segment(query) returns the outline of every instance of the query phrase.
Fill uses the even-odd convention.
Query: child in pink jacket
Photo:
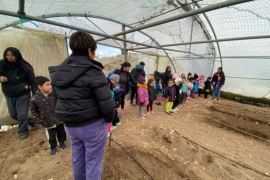
[[[147,87],[148,89],[146,82],[145,83],[145,78],[143,76],[139,75],[138,77],[137,90],[137,100],[139,108],[139,117],[143,120],[145,119],[145,115],[143,111],[143,106],[147,106],[149,103],[148,91]]]

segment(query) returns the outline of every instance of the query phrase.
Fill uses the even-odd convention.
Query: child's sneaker
[[[169,115],[173,115],[169,112],[165,112]]]
[[[154,112],[152,111],[150,111],[150,114],[154,114]]]
[[[118,126],[112,126],[111,130],[115,130],[117,127]]]
[[[118,122],[116,125],[117,127],[121,125],[121,122]]]
[[[145,120],[146,118],[143,116],[140,117],[141,120]]]
[[[68,148],[67,147],[65,143],[66,142],[60,142],[59,145],[61,150],[64,151]]]
[[[52,148],[51,149],[51,154],[50,152],[51,157],[58,155],[57,154],[57,149],[58,148],[54,147]]]
[[[121,109],[121,113],[124,113],[122,114],[126,113],[125,109]]]
[[[169,112],[173,113],[177,111],[176,109],[173,109]]]
[[[176,107],[175,110],[178,111],[180,110]]]

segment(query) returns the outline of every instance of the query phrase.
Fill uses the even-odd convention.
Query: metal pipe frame
[[[270,56],[224,56],[221,58],[226,59],[226,58],[229,59],[265,59],[270,60]],[[209,57],[179,57],[182,59],[209,59]],[[213,58],[220,58],[217,56],[215,57]]]
[[[163,24],[177,20],[192,16],[206,12],[216,10],[222,8],[231,6],[247,2],[252,1],[254,0],[227,0],[222,2],[210,5],[194,10],[181,14],[171,17],[167,18],[154,22],[146,24],[141,26],[135,27],[131,29],[124,32],[117,33],[111,36],[118,36],[140,30]],[[101,38],[96,41],[101,41],[107,39],[105,38]]]
[[[234,41],[243,40],[260,39],[265,39],[270,38],[270,35],[259,35],[257,36],[251,36],[241,37],[229,38],[217,39],[211,40],[199,41],[189,42],[181,43],[169,44],[158,46],[156,46],[157,49],[165,47],[178,46],[193,44],[201,44],[206,43],[219,42]],[[143,48],[132,48],[135,50],[141,49]]]
[[[45,18],[64,17],[89,17],[94,18],[101,19],[117,23],[121,25],[123,25],[127,27],[132,28],[131,26],[125,24],[118,21],[100,16],[96,16],[87,14],[72,14],[68,13],[70,14],[58,14],[44,15],[40,17],[36,17],[39,18],[43,19],[41,20],[46,20]],[[54,24],[34,19],[29,18],[31,16],[26,16],[28,17],[27,19],[31,20],[35,20],[41,22],[54,25],[62,27],[67,27],[65,26],[59,25],[62,23],[60,23],[57,25],[57,22],[51,21],[49,22],[54,22]],[[19,21],[18,20],[4,26],[0,27],[0,31],[1,30],[8,27],[19,24],[21,22]],[[150,38],[152,41],[159,45],[159,44],[157,41],[147,34],[141,31],[137,31],[139,32]],[[129,41],[129,43],[139,45],[146,46],[145,44],[141,43],[139,44],[133,41]],[[168,54],[165,50],[162,49],[169,59],[172,63],[172,61]],[[117,40],[115,39],[126,42],[126,40],[119,38],[113,38],[112,36],[112,39]],[[90,31],[84,30],[86,32],[93,34],[95,34],[94,31],[89,32]],[[2,14],[2,10],[0,10],[0,14],[9,15],[4,12]],[[113,47],[122,49],[124,48],[112,46]],[[14,17],[22,17],[18,15]],[[104,46],[104,43],[97,43],[99,44],[103,44]],[[77,29],[73,29],[75,30],[79,30],[78,27]],[[99,35],[103,37],[105,35]],[[13,16],[15,15],[10,15]],[[111,45],[106,45],[109,46]],[[170,50],[173,51],[175,50]],[[11,11],[10,13],[12,13]],[[155,47],[154,45],[153,47]],[[178,50],[177,52],[179,52]]]
[[[17,13],[21,15],[25,15],[25,10],[24,12],[25,6],[25,0],[19,0],[19,8],[17,12]]]
[[[207,13],[202,13],[205,18],[207,21],[213,33],[214,37],[216,40],[218,39],[213,26],[210,20],[209,21],[209,17],[205,14]],[[223,63],[221,51],[219,44],[219,42],[216,42],[217,46],[217,47],[219,54],[220,58],[219,56],[221,62],[221,66],[223,69]],[[194,4],[199,8],[201,8],[200,4],[197,2],[196,1],[194,2],[194,0],[191,1],[195,3]],[[214,67],[213,65],[211,76],[213,75]]]

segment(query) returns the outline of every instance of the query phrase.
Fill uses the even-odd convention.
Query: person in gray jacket
[[[70,38],[70,46],[72,53],[62,64],[49,68],[53,90],[53,95],[55,99],[55,116],[62,120],[66,128],[66,131],[72,146],[72,156],[73,174],[74,180],[93,179],[99,180],[102,176],[102,162],[107,136],[107,129],[108,123],[112,121],[114,117],[115,107],[115,103],[113,99],[109,88],[107,79],[102,71],[103,67],[102,64],[94,60],[97,46],[95,41],[91,35],[85,32],[79,31],[72,34]]]

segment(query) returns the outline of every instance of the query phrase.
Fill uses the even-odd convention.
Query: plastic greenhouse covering
[[[269,10],[270,0],[149,0],[33,0],[0,0],[0,53],[3,54],[4,49],[8,46],[16,46],[21,50],[24,57],[34,66],[37,73],[46,75],[48,66],[59,63],[67,56],[66,39],[74,32],[79,29],[87,30],[95,39],[97,43],[117,48],[124,50],[124,38],[126,38],[126,50],[130,54],[128,60],[132,61],[134,53],[138,60],[143,59],[148,62],[146,72],[151,74],[155,70],[163,72],[167,65],[171,65],[174,72],[185,73],[191,72],[205,75],[205,77],[212,76],[218,67],[222,67],[226,76],[226,83],[222,90],[242,95],[270,99],[270,14]],[[111,37],[124,31],[128,32],[125,37],[121,33],[116,39]],[[178,16],[178,18],[170,19]],[[3,95],[1,92],[1,100]]]

